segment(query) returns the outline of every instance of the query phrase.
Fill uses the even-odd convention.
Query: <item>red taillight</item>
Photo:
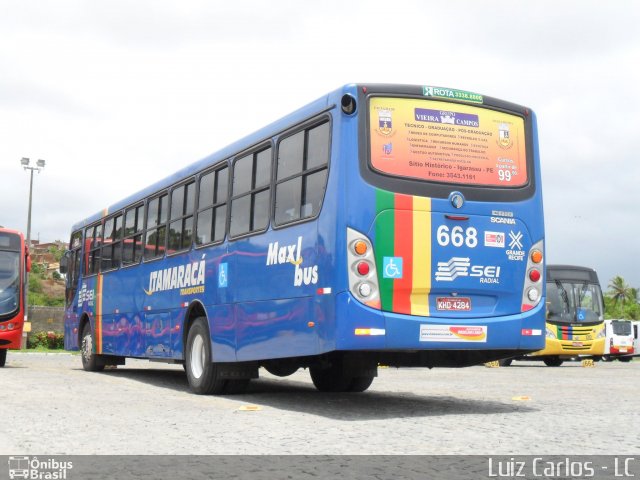
[[[539,270],[535,269],[531,269],[529,273],[529,279],[533,282],[538,282],[541,278],[541,273]]]
[[[368,263],[364,261],[357,263],[357,272],[362,276],[364,276],[368,274],[370,270],[370,267]]]

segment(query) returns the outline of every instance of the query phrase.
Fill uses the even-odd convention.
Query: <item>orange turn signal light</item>
[[[357,255],[363,255],[367,252],[368,248],[366,243],[364,241],[360,240],[354,243],[354,250]]]
[[[531,253],[531,261],[536,264],[541,263],[543,256],[542,257],[542,252],[539,250],[533,250]]]

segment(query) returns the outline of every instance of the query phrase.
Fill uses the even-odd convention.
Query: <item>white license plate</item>
[[[471,311],[471,302],[470,298],[466,297],[436,297],[436,306],[438,311]]]

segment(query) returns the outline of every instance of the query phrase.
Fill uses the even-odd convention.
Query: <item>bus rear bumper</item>
[[[545,340],[544,306],[542,302],[535,308],[525,313],[498,317],[457,319],[451,318],[414,316],[384,312],[366,306],[355,300],[348,291],[336,295],[336,307],[338,330],[336,344],[337,350],[511,350],[514,355],[544,348]]]

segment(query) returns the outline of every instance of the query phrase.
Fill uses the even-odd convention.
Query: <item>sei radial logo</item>
[[[68,479],[68,471],[73,469],[73,462],[69,461],[61,461],[51,458],[41,460],[36,457],[31,458],[27,456],[10,456],[8,462],[9,474],[9,478],[13,480],[19,478],[34,480],[64,480]]]
[[[470,257],[453,257],[447,262],[438,262],[438,269],[435,275],[436,281],[445,282],[452,282],[461,277],[470,277],[479,278],[480,283],[487,284],[500,284],[499,280],[501,271],[501,267],[497,266],[471,265]]]

